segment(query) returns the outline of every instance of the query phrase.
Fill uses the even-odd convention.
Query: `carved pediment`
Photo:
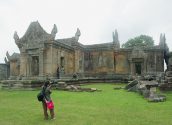
[[[24,35],[20,40],[21,41],[29,42],[36,41],[40,41],[47,40],[51,38],[51,35],[47,33],[46,32],[41,26],[39,23],[40,22],[32,22]]]
[[[20,56],[20,54],[18,53],[14,53],[11,55],[10,56],[7,50],[6,54],[7,58],[9,61],[14,60],[19,60]]]
[[[21,39],[18,40],[18,39],[16,37],[17,36],[15,32],[15,42],[17,39],[18,41],[15,43],[18,45],[19,49],[24,48],[22,47],[27,48],[39,48],[39,45],[41,42],[54,40],[55,36],[57,32],[57,29],[55,25],[54,24],[53,32],[52,34],[48,34],[41,26],[37,20],[36,22],[32,22],[29,26],[29,27],[24,35]]]

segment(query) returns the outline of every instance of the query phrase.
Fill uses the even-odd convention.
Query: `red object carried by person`
[[[53,101],[46,101],[47,108],[49,109],[53,109],[54,107],[54,105]]]

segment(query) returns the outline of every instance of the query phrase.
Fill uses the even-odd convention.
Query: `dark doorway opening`
[[[141,75],[141,63],[135,63],[135,68],[136,74]]]
[[[60,64],[61,68],[64,68],[64,57],[61,57],[60,60]]]

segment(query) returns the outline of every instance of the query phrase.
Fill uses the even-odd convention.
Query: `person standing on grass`
[[[44,119],[47,120],[48,118],[48,111],[47,110],[49,109],[51,117],[51,119],[55,119],[54,109],[54,105],[50,95],[51,94],[51,90],[49,89],[51,89],[51,85],[49,81],[46,81],[43,86],[42,89],[42,90],[44,94],[44,98],[42,102],[44,114]]]

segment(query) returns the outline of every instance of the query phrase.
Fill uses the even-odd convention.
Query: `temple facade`
[[[12,55],[6,54],[7,58],[6,61],[10,66],[10,79],[43,79],[47,77],[56,78],[59,72],[61,78],[64,77],[69,77],[76,73],[81,77],[105,77],[112,78],[118,75],[138,75],[155,74],[159,73],[164,72],[164,52],[166,43],[165,42],[165,35],[161,35],[159,45],[150,48],[140,49],[141,48],[128,49],[120,48],[120,43],[118,37],[118,32],[113,33],[112,38],[112,42],[103,43],[103,44],[84,45],[79,42],[78,41],[81,34],[80,30],[78,28],[73,37],[69,38],[61,39],[55,39],[57,29],[55,24],[50,34],[45,31],[38,22],[32,22],[23,37],[19,38],[17,32],[14,33],[14,40],[20,51],[20,53],[15,53]]]

